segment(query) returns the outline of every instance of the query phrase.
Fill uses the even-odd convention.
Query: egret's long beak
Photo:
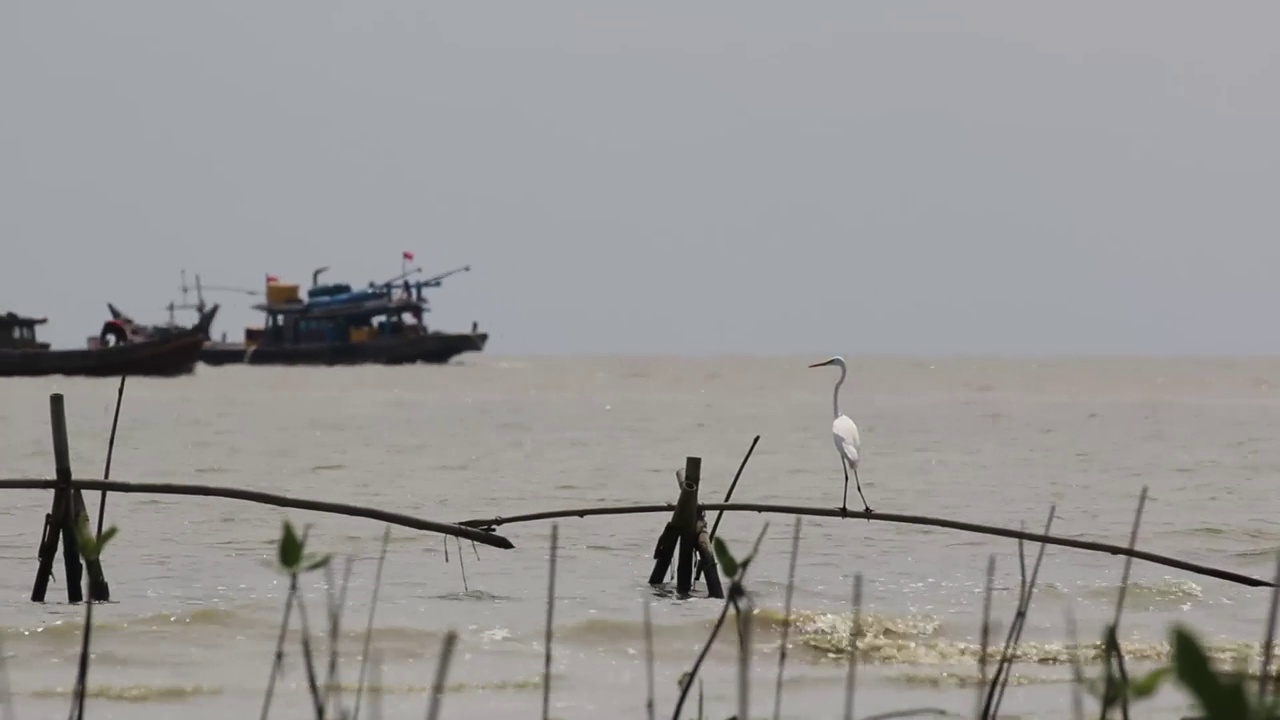
[[[815,368],[830,365],[832,361],[826,361],[818,363],[809,365],[808,368]]]

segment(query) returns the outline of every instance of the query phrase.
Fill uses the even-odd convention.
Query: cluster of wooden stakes
[[[296,498],[247,489],[181,484],[110,481],[110,469],[125,383],[121,378],[102,480],[73,478],[63,395],[50,395],[55,478],[0,479],[0,489],[53,489],[52,505],[44,521],[31,600],[44,603],[61,543],[68,602],[83,603],[83,574],[88,569],[88,596],[85,639],[72,718],[83,719],[91,604],[110,601],[110,590],[98,551],[115,530],[102,530],[108,492],[218,497],[294,509],[367,518],[396,526],[445,535],[501,549],[513,549],[515,544],[495,530],[501,526],[524,522],[642,513],[671,513],[656,543],[649,584],[663,586],[674,561],[677,595],[688,597],[699,579],[704,579],[708,597],[725,600],[719,617],[691,670],[683,678],[673,720],[681,720],[682,709],[704,659],[732,608],[737,617],[741,646],[748,649],[753,603],[742,581],[764,535],[762,531],[751,554],[739,562],[716,535],[724,512],[772,513],[796,516],[774,711],[778,718],[791,614],[791,601],[802,516],[858,519],[929,526],[1017,540],[1023,573],[1017,611],[993,672],[988,666],[990,596],[995,560],[992,555],[987,566],[987,599],[979,664],[983,675],[975,717],[996,718],[1046,546],[1053,545],[1125,557],[1125,568],[1114,622],[1109,625],[1101,643],[1106,671],[1100,702],[1103,718],[1118,710],[1127,719],[1135,679],[1127,677],[1117,632],[1132,560],[1136,559],[1245,586],[1275,588],[1262,651],[1263,661],[1255,700],[1246,700],[1243,678],[1205,674],[1209,667],[1187,670],[1203,652],[1189,635],[1175,636],[1176,678],[1191,690],[1208,720],[1272,720],[1280,718],[1280,680],[1273,675],[1272,658],[1280,594],[1280,556],[1274,582],[1136,549],[1138,529],[1147,493],[1143,487],[1128,547],[1050,535],[1054,512],[1052,508],[1043,534],[925,516],[848,511],[844,509],[729,502],[760,436],[754,438],[721,503],[700,503],[701,458],[689,456],[677,477],[679,493],[675,503],[559,510],[450,523],[424,519],[369,507]],[[551,652],[558,525],[553,523],[552,531],[543,689],[543,719],[549,716]],[[844,718],[852,720],[861,599],[861,574],[854,581],[853,612]],[[448,634],[427,716],[438,717],[444,678],[457,634]],[[747,719],[749,653],[744,652],[740,665],[737,719]],[[654,718],[651,625],[645,603],[646,646],[649,659],[647,716]],[[101,490],[96,534],[87,533],[88,511],[82,492]],[[1028,579],[1022,547],[1025,542],[1040,544],[1040,554]],[[320,701],[318,686],[312,677],[318,720],[324,720],[330,703]],[[930,707],[876,717],[883,718],[942,713]],[[1083,681],[1077,663],[1075,717],[1083,717],[1078,693]],[[329,717],[355,719],[339,706]],[[718,512],[715,522],[708,527],[707,512]]]

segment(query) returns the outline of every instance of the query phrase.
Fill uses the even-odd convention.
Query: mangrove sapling
[[[680,685],[681,689],[673,714],[673,720],[679,720],[681,711],[699,671],[727,618],[729,610],[734,606],[734,599],[745,592],[742,582],[746,572],[757,553],[769,525],[767,521],[762,528],[750,553],[739,563],[722,539],[717,538],[713,541],[719,567],[723,569],[726,577],[730,579],[730,588],[720,614],[717,619],[707,640],[696,659],[690,671],[682,676]]]
[[[69,716],[75,720],[83,720],[87,687],[87,679],[90,662],[90,649],[93,620],[93,608],[96,603],[89,599],[85,604],[85,623],[82,635],[82,643],[73,695],[73,705]],[[98,561],[105,546],[119,532],[114,525],[97,536],[89,531],[88,519],[86,515],[80,515],[75,527],[79,551],[86,563]]]
[[[286,519],[283,523],[282,536],[277,545],[277,561],[278,569],[287,574],[290,582],[282,621],[261,715],[262,720],[268,717],[276,680],[282,668],[284,655],[284,646],[293,607],[297,597],[297,579],[299,574],[318,569],[326,565],[330,559],[328,555],[317,557],[309,555],[304,550],[309,527],[305,527],[301,538],[295,531],[291,523]],[[317,714],[323,719],[323,704],[319,702],[319,691],[314,682],[314,667],[309,670],[312,697],[319,707]],[[304,639],[309,643],[304,631]]]

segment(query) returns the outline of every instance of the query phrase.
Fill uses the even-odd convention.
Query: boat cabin
[[[0,349],[15,349],[46,350],[50,349],[50,344],[37,341],[35,330],[36,326],[47,322],[47,318],[35,318],[20,316],[11,311],[0,316]]]
[[[253,307],[266,315],[262,328],[246,328],[245,345],[285,345],[358,343],[383,338],[427,333],[421,319],[428,303],[416,283],[405,282],[403,286],[389,285],[372,285],[369,289],[354,290],[347,284],[318,285],[311,288],[304,301],[296,284],[270,283],[267,288],[267,302]]]

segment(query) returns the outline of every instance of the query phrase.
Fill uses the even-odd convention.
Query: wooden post
[[[676,513],[673,512],[672,518],[665,526],[656,544],[653,556],[655,564],[649,580],[650,585],[659,585],[664,583],[676,550],[679,536],[678,526],[675,521]],[[684,482],[684,469],[679,469],[676,473],[678,487],[683,488]]]
[[[685,472],[681,484],[681,491],[673,517],[673,522],[676,526],[678,541],[677,566],[677,592],[682,595],[687,595],[692,591],[693,581],[694,557],[697,545],[697,518],[698,492],[700,481],[701,458],[691,456],[686,458]]]
[[[57,482],[51,512],[46,517],[45,526],[39,552],[39,567],[31,598],[34,602],[44,602],[60,539],[63,546],[65,577],[69,603],[83,602],[82,580],[83,570],[75,531],[80,518],[87,517],[83,496],[73,485],[69,454],[69,442],[66,421],[64,399],[59,392],[50,395],[51,424]],[[109,590],[99,560],[89,562],[91,600],[104,601],[109,600]]]
[[[697,548],[699,556],[698,571],[705,579],[709,597],[720,599],[724,598],[723,590],[718,573],[718,567],[712,547],[709,533],[704,512],[700,510],[697,523]]]
[[[710,542],[705,515],[698,507],[698,492],[700,484],[701,457],[686,457],[686,468],[676,472],[680,495],[670,521],[666,525],[654,549],[655,564],[649,580],[650,585],[658,585],[663,583],[674,556],[678,557],[677,564],[677,592],[682,595],[690,594],[694,585],[695,553],[699,558],[696,568],[706,577],[709,597],[722,599],[724,596]]]
[[[32,602],[44,602],[46,597],[47,589],[61,536],[62,520],[65,516],[63,493],[55,488],[53,504],[50,513],[46,514],[38,555],[39,559],[39,565],[31,597]]]

